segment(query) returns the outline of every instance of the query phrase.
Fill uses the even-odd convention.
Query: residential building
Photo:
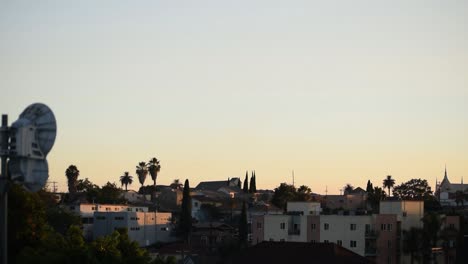
[[[320,210],[312,210],[308,213],[306,207],[315,208],[312,204],[288,203],[288,213],[280,215],[260,215],[252,217],[252,244],[257,244],[264,241],[279,242],[307,242],[334,243],[362,256],[372,259],[379,263],[409,263],[409,256],[402,254],[402,234],[404,230],[408,230],[413,227],[422,229],[423,225],[421,220],[424,216],[424,201],[412,201],[390,200],[380,202],[380,214],[368,215],[319,215]],[[445,217],[446,226],[456,230],[457,226],[453,223],[460,220],[449,217]]]
[[[128,233],[130,239],[136,241],[141,246],[148,246],[157,242],[169,242],[173,240],[171,233],[173,228],[171,222],[171,213],[149,212],[122,211],[118,212],[94,212],[94,219],[93,238],[95,239],[102,236],[109,235],[116,230],[122,228],[127,229]]]
[[[124,211],[143,212],[147,212],[149,208],[145,207],[135,206],[131,206],[119,204],[115,205],[116,204],[105,204],[83,203],[78,204],[73,204],[67,205],[67,209],[72,212],[80,216],[82,221],[83,227],[83,234],[86,240],[91,240],[93,236],[94,212],[120,212]]]

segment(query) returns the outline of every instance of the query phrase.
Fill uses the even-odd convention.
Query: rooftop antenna
[[[326,190],[325,191],[327,197],[328,191],[328,187],[326,185]]]
[[[2,235],[0,239],[1,249],[1,263],[8,263],[7,248],[8,248],[7,239],[8,223],[7,225],[8,191],[9,182],[17,182],[30,192],[37,192],[45,186],[49,176],[48,171],[48,165],[46,157],[54,144],[56,136],[57,129],[55,116],[48,106],[40,103],[36,103],[29,106],[22,112],[17,120],[8,128],[8,115],[2,115],[2,121],[0,129],[0,150],[1,164],[0,191],[1,200],[0,207],[0,227]]]
[[[292,170],[292,185],[295,186],[294,172],[294,170]]]

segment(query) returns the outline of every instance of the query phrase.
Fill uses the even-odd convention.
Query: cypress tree
[[[248,231],[247,216],[246,209],[246,205],[244,200],[242,207],[241,215],[239,223],[239,243],[241,246],[245,246],[247,245]]]
[[[253,193],[254,192],[253,190],[254,184],[253,182],[254,180],[253,171],[250,179],[250,182],[249,187],[250,185],[249,189],[249,193]]]
[[[373,193],[373,186],[371,182],[369,181],[371,180],[368,180],[366,188],[366,191],[369,195],[369,193]]]
[[[252,186],[253,193],[256,193],[257,192],[256,183],[256,174],[254,170],[253,175],[253,188]]]
[[[243,191],[244,193],[248,193],[249,189],[248,188],[248,174],[246,171],[246,174],[243,187]]]
[[[182,202],[181,209],[181,213],[180,217],[179,228],[180,232],[185,239],[188,240],[190,233],[192,225],[191,208],[192,204],[191,203],[190,189],[189,185],[189,181],[187,178],[184,185]]]

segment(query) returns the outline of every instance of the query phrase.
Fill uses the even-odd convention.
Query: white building
[[[141,246],[148,246],[157,242],[168,242],[172,241],[171,233],[172,229],[171,219],[172,213],[148,212],[140,212],[123,211],[119,212],[94,212],[94,219],[93,238],[95,239],[102,236],[108,235],[121,228],[126,228],[130,239],[136,241]]]
[[[143,212],[147,212],[149,208],[145,207],[139,207],[124,205],[99,204],[85,203],[80,204],[68,205],[68,210],[80,216],[83,224],[83,234],[85,238],[89,240],[93,238],[93,234],[94,212],[120,212],[124,211]]]

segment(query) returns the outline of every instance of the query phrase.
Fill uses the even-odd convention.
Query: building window
[[[316,229],[316,224],[311,224],[311,229],[314,230]]]
[[[329,230],[329,224],[328,223],[324,223],[324,230]]]
[[[392,245],[391,240],[388,240],[387,243],[388,248],[391,248]]]
[[[357,246],[357,242],[353,240],[350,241],[350,246],[351,248],[355,248]]]
[[[342,240],[337,240],[337,245],[342,246]]]
[[[368,233],[371,231],[371,227],[370,224],[366,224],[365,227],[365,232]]]
[[[280,229],[283,229],[284,231],[285,227],[285,223],[280,223]]]
[[[196,207],[198,207],[198,202],[195,202],[194,205]]]
[[[356,231],[356,224],[350,224],[350,230],[354,231],[355,229]]]
[[[104,216],[97,216],[96,219],[99,220],[104,220],[107,218]]]
[[[387,224],[387,230],[390,231],[392,230],[392,224]]]
[[[329,243],[329,240],[324,240],[324,243]]]
[[[455,229],[455,224],[451,223],[450,225],[449,223],[449,228],[451,229]]]
[[[385,224],[381,224],[381,229],[382,231],[386,230],[386,225]]]
[[[124,220],[124,217],[120,216],[121,217],[116,217],[113,219],[118,220]]]
[[[311,240],[311,243],[316,243],[316,240]]]
[[[258,222],[257,223],[257,229],[261,229],[262,227],[262,223]]]

